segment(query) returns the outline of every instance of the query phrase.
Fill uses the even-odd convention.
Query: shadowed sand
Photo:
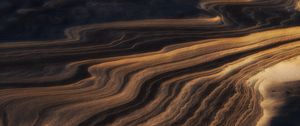
[[[249,81],[256,81],[257,88],[261,94],[263,98],[261,104],[263,111],[263,115],[262,117],[259,121],[257,125],[260,126],[270,125],[272,118],[274,118],[281,115],[280,108],[284,106],[291,96],[297,96],[300,94],[297,92],[299,89],[299,84],[300,76],[300,57],[295,57],[297,58],[290,59],[279,63],[266,69],[260,73],[252,77]],[[297,125],[297,123],[291,122],[284,124],[287,125],[291,125],[289,124]],[[273,125],[283,125],[281,124],[276,124],[276,123]],[[276,120],[280,120],[280,117],[279,119]]]
[[[25,1],[0,1],[0,9],[7,18],[1,19],[0,30],[0,126],[131,126],[269,126],[298,126],[299,109],[300,49],[300,13],[298,0],[143,0],[51,0],[45,1],[27,0]]]

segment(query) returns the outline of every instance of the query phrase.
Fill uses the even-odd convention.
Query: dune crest
[[[300,89],[300,14],[298,8],[299,0],[138,0],[61,0],[41,1],[16,1],[0,2],[0,10],[7,10],[3,14],[8,17],[0,23],[0,126],[130,126],[258,126],[299,125],[298,116]]]

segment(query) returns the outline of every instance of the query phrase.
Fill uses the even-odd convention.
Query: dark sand
[[[0,0],[0,126],[131,126],[300,126],[300,96],[300,5],[298,0]]]

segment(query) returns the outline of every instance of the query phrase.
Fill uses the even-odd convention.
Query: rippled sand
[[[4,14],[9,15],[0,28],[0,126],[93,126],[218,126],[299,126],[300,108],[300,22],[299,0],[202,0],[196,1],[190,0],[142,1],[127,0],[121,1],[89,0],[85,1],[75,0],[50,0],[39,3],[26,3],[0,2],[0,9],[7,10]]]

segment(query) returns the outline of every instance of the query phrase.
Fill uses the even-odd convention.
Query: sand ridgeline
[[[139,126],[257,126],[300,125],[297,120],[299,109],[298,105],[300,70],[300,34],[298,0],[200,0],[191,5],[187,4],[183,7],[176,4],[186,3],[179,0],[173,1],[176,5],[179,14],[174,17],[169,17],[162,14],[158,17],[129,19],[121,18],[117,20],[105,22],[84,23],[63,29],[65,37],[60,39],[39,40],[7,41],[1,39],[0,48],[0,125],[7,126]],[[62,7],[81,6],[75,2],[64,0],[46,2],[41,8],[21,9],[18,13],[29,16],[50,13],[54,9],[65,9]],[[100,5],[82,4],[82,6],[109,6],[105,9],[115,10],[119,6],[135,6],[142,3],[130,1],[129,4],[114,0],[114,4],[107,2]],[[185,16],[185,11],[179,13],[179,9],[186,9],[188,5],[197,9],[197,14]],[[171,5],[156,10],[171,15],[177,11],[167,11]],[[84,13],[80,20],[84,22],[88,22],[89,18]],[[90,12],[83,8],[76,8],[81,12]],[[150,3],[160,5],[157,0]],[[128,9],[127,17],[132,16]],[[49,26],[49,31],[54,30]]]

